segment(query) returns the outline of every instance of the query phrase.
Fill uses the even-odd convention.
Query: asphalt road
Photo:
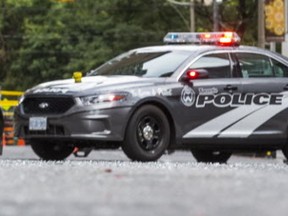
[[[211,215],[232,216],[266,215],[287,216],[288,204],[288,166],[283,161],[283,155],[279,154],[277,159],[268,159],[233,156],[226,165],[196,163],[189,152],[180,151],[173,154],[164,156],[156,163],[146,163],[130,162],[120,150],[114,151],[95,151],[86,159],[76,159],[70,156],[66,161],[58,162],[46,162],[39,160],[32,152],[29,147],[5,147],[3,156],[0,157],[0,216],[57,216],[93,216],[185,216],[207,216]]]

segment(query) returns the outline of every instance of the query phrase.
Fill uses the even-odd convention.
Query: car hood
[[[88,77],[83,77],[81,83],[75,83],[74,79],[59,80],[50,82],[43,83],[31,89],[26,92],[28,94],[45,94],[49,95],[61,94],[82,95],[91,94],[104,91],[119,91],[138,87],[143,87],[153,85],[157,82],[163,82],[164,78],[145,78],[134,76],[86,76]]]

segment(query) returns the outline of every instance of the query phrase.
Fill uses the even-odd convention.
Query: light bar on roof
[[[164,43],[171,44],[206,44],[215,45],[232,46],[236,46],[240,45],[240,41],[241,41],[240,37],[234,32],[201,32],[197,33],[185,32],[169,32],[164,38]]]

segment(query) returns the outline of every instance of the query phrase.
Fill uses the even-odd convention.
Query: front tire
[[[233,154],[230,152],[214,151],[212,150],[191,150],[191,151],[193,155],[197,161],[197,162],[210,163],[226,163],[231,156]]]
[[[67,158],[68,156],[72,154],[74,150],[74,146],[68,144],[68,143],[56,141],[37,140],[30,140],[30,144],[34,153],[42,159],[45,160],[63,160]]]
[[[170,129],[169,122],[166,116],[161,109],[155,106],[151,105],[146,105],[139,108],[133,115],[128,124],[126,131],[125,138],[122,148],[124,152],[131,160],[136,161],[140,161],[145,162],[158,160],[164,153],[168,146],[170,142]]]

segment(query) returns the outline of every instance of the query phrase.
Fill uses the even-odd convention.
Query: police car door
[[[203,73],[203,71],[208,72],[208,78],[198,78],[190,80],[190,84],[183,82],[184,86],[181,95],[181,104],[182,102],[181,116],[183,124],[184,142],[195,138],[208,139],[217,137],[221,132],[224,129],[231,124],[231,119],[234,119],[234,115],[229,112],[234,109],[232,103],[237,103],[241,90],[241,79],[231,77],[233,76],[234,64],[230,57],[230,53],[222,52],[213,53],[204,55],[190,65],[188,70]]]
[[[275,73],[271,59],[267,55],[241,52],[235,54],[236,58],[238,59],[240,71],[242,75],[242,80],[243,90],[241,100],[244,105],[237,107],[237,113],[239,120],[224,131],[221,135],[221,137],[248,138],[259,140],[258,138],[282,138],[286,132],[287,112],[284,115],[283,111],[287,108],[288,102],[285,98],[285,91],[287,91],[288,78],[279,78],[275,76]]]

